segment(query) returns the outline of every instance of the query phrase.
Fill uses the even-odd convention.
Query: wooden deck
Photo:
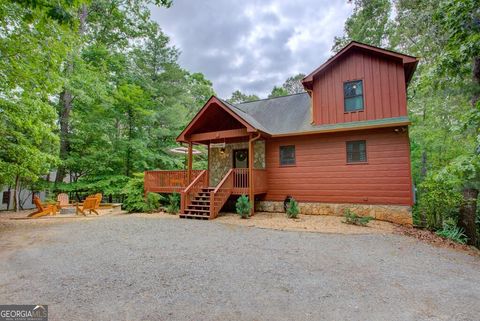
[[[144,179],[145,192],[170,193],[180,193],[189,185],[187,182],[187,170],[175,170],[171,171],[165,170],[154,170],[152,171],[146,171]],[[232,175],[233,179],[233,185],[232,194],[237,195],[248,194],[249,183],[248,180],[248,168],[235,168]],[[254,194],[262,194],[267,192],[267,188],[266,169],[254,169]],[[201,170],[192,170],[192,181],[203,171]],[[208,172],[206,174],[208,178]]]

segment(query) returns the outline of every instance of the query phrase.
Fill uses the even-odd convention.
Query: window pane
[[[289,146],[280,146],[280,165],[295,165],[295,148],[294,144]]]
[[[344,94],[345,98],[353,97],[364,94],[363,93],[363,88],[362,81],[356,81],[352,82],[348,82],[344,84]]]
[[[352,142],[347,142],[347,162],[350,163],[361,162],[365,162],[367,161],[366,148],[366,142],[364,141],[350,141]]]
[[[351,111],[362,110],[363,108],[363,98],[362,96],[359,96],[351,98],[346,98],[345,101],[345,111]]]
[[[346,112],[356,111],[364,109],[363,102],[363,84],[361,80],[358,81],[348,82],[344,83],[344,108]]]

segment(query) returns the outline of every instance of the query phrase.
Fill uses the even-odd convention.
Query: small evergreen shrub
[[[287,205],[286,212],[288,218],[290,218],[294,219],[298,217],[299,212],[298,203],[294,198],[290,198],[290,199]]]
[[[454,219],[450,218],[446,220],[445,220],[443,224],[443,228],[442,229],[437,231],[436,234],[440,236],[461,244],[465,244],[466,243],[468,239],[464,233],[464,231],[462,228],[458,227]]]
[[[361,226],[366,226],[370,221],[374,219],[373,217],[369,216],[361,217],[359,216],[349,209],[345,209],[344,212],[345,221],[342,221],[343,223]]]
[[[238,199],[236,203],[236,213],[243,219],[250,217],[250,212],[251,208],[250,204],[249,199],[246,195],[241,195]]]
[[[173,193],[168,196],[168,199],[167,212],[171,214],[176,214],[179,212],[180,208],[180,194],[178,193]]]

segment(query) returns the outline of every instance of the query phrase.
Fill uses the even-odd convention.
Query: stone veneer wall
[[[407,206],[393,205],[377,205],[355,204],[336,204],[312,202],[299,202],[300,213],[308,215],[327,215],[344,216],[344,209],[349,209],[359,216],[371,216],[378,220],[386,221],[398,224],[411,226],[413,222],[412,219],[411,207]],[[255,205],[255,210],[259,212],[284,212],[283,202],[275,201],[258,201]]]
[[[210,186],[216,186],[220,181],[233,166],[233,150],[242,149],[248,149],[248,142],[242,142],[236,143],[226,144],[225,149],[225,153],[222,155],[220,152],[220,148],[210,148],[209,151],[209,178]],[[259,169],[265,169],[265,140],[259,140],[254,142],[254,168]]]

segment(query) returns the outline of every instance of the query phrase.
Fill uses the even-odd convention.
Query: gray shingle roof
[[[306,93],[300,93],[291,95],[242,103],[234,105],[222,100],[221,101],[236,114],[247,122],[252,126],[259,130],[272,135],[293,134],[304,132],[310,132],[347,129],[368,126],[379,126],[397,123],[409,122],[408,117],[399,117],[376,120],[324,125],[311,125],[311,107],[310,96]]]

